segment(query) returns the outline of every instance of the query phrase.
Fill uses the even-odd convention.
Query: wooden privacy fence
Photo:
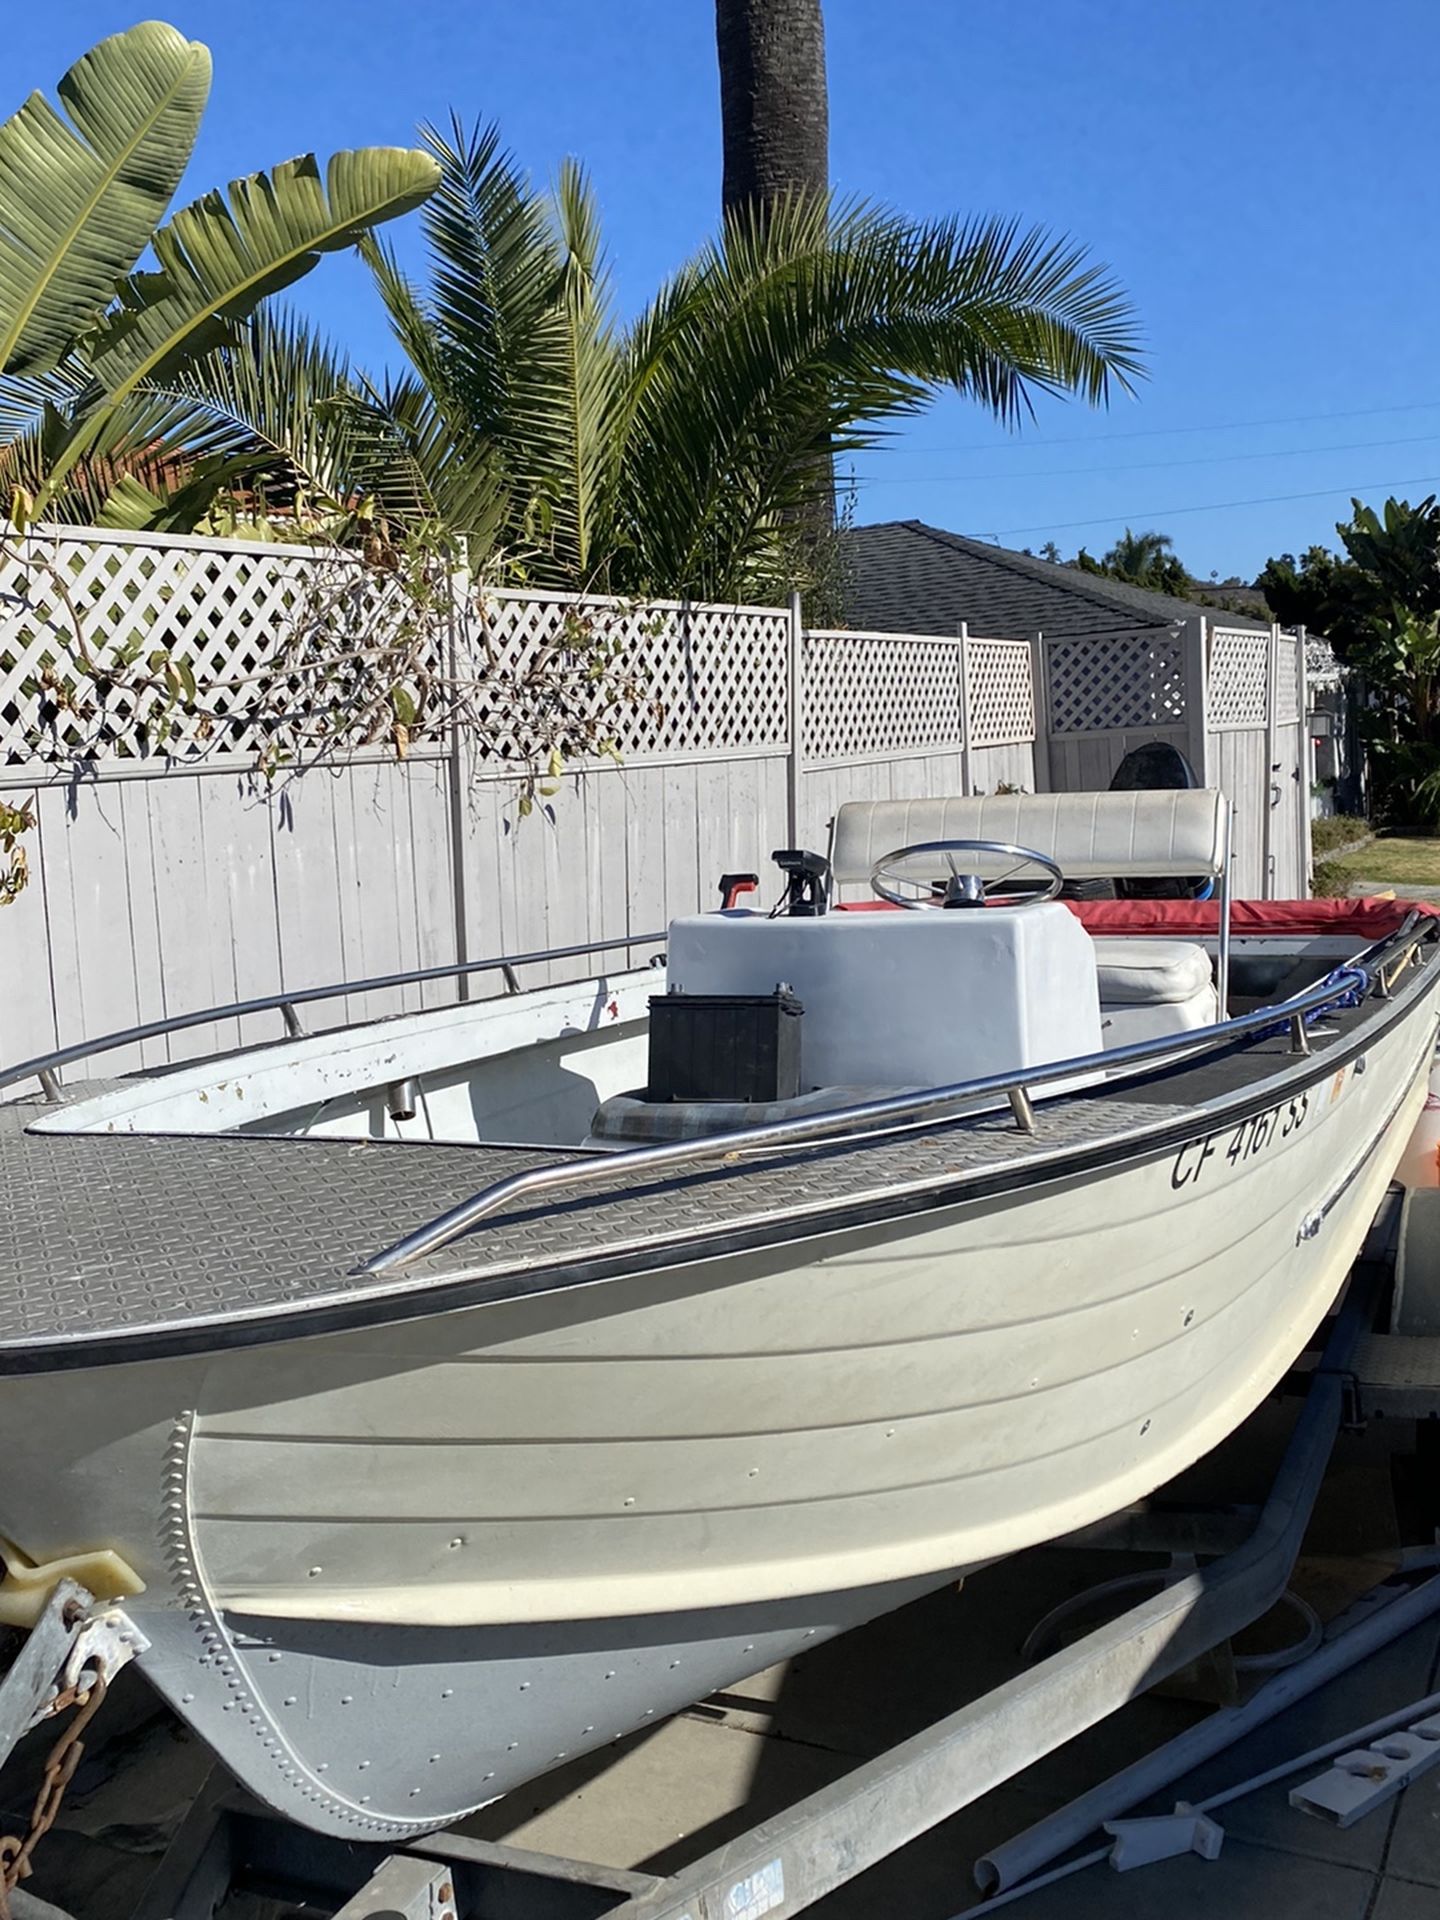
[[[266,781],[255,770],[274,738],[252,695],[267,674],[304,693],[317,597],[363,655],[399,616],[385,577],[302,547],[56,530],[0,541],[0,803],[35,802],[30,884],[0,916],[0,1061],[127,1025],[280,989],[651,932],[675,914],[711,905],[721,871],[765,867],[772,847],[825,844],[827,821],[844,798],[1104,787],[1129,745],[1168,737],[1235,798],[1243,832],[1242,891],[1300,891],[1299,838],[1277,825],[1264,776],[1302,736],[1303,666],[1284,667],[1286,635],[1208,633],[1203,622],[1077,640],[805,630],[798,609],[608,601],[542,594],[453,592],[432,610],[411,654],[420,680],[433,667],[496,689],[461,721],[421,707],[404,742],[342,738],[320,763]],[[612,663],[594,697],[616,758],[584,754],[524,819],[517,800],[543,737],[544,706],[513,690],[581,634]],[[70,705],[56,698],[79,619],[91,648],[167,660],[213,694],[206,717],[174,720],[159,672]],[[274,1034],[273,1019],[195,1030],[97,1064],[109,1073]],[[334,1018],[364,1018],[426,1003],[423,989],[336,1002]],[[473,992],[501,991],[500,976],[480,976]]]
[[[1310,744],[1305,722],[1307,707],[1304,634],[1287,634],[1274,627],[1268,633],[1214,627],[1209,636],[1210,656],[1206,776],[1211,783],[1248,797],[1249,805],[1235,805],[1237,870],[1261,873],[1266,894],[1279,897],[1308,893],[1310,876]]]
[[[1106,788],[1126,753],[1147,741],[1167,741],[1186,755],[1202,785],[1223,789],[1233,804],[1234,889],[1252,897],[1304,897],[1310,886],[1309,789],[1305,637],[1275,628],[1232,628],[1200,615],[1182,623],[1047,640],[1043,648],[1046,726],[1041,743],[1042,777],[1053,791]]]
[[[1023,640],[889,634],[847,630],[815,630],[804,633],[802,664],[797,680],[802,708],[795,816],[800,840],[823,848],[830,818],[845,799],[922,797],[929,794],[992,791],[1005,784],[1037,791],[1036,728],[1031,644]]]
[[[1127,752],[1139,744],[1158,740],[1173,744],[1200,770],[1204,759],[1204,702],[1198,695],[1205,681],[1204,622],[1198,620],[1183,628],[1147,628],[1048,640],[1044,649],[1048,718],[1047,738],[1050,782],[1055,790],[1097,790],[1106,787]]]
[[[834,801],[852,792],[923,793],[943,785],[1036,784],[1028,642],[804,632],[797,605],[780,609],[621,602],[538,594],[455,595],[427,640],[435,658],[512,686],[538,657],[575,639],[577,622],[614,657],[627,691],[603,715],[617,758],[582,757],[526,819],[517,804],[537,713],[499,698],[481,727],[415,721],[402,760],[392,744],[347,742],[322,763],[268,782],[255,772],[269,735],[245,693],[279,659],[301,669],[317,575],[342,596],[358,649],[394,615],[384,580],[357,568],[334,584],[334,557],[292,547],[85,532],[12,537],[0,550],[0,801],[36,801],[29,887],[0,916],[0,1058],[11,1059],[113,1028],[278,989],[653,931],[674,914],[712,904],[721,871],[765,867],[771,849],[798,840],[821,847]],[[162,754],[164,688],[102,692],[87,714],[55,701],[79,613],[92,648],[159,651],[220,693],[209,725],[182,724]],[[102,1064],[114,1072],[273,1033],[271,1019],[188,1032]],[[420,988],[337,1002],[335,1018],[360,1018],[425,1003]]]

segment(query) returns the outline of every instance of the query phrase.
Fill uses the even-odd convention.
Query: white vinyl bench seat
[[[1213,789],[1047,794],[1000,795],[847,802],[838,809],[832,826],[830,858],[835,889],[868,888],[873,862],[902,847],[945,840],[986,841],[1024,846],[1049,856],[1071,881],[1127,876],[1139,878],[1204,878],[1224,871],[1228,813],[1223,795]],[[949,867],[936,871],[944,880]]]
[[[1211,960],[1203,947],[1188,941],[1119,936],[1097,938],[1094,942],[1101,1000],[1121,1005],[1179,1004],[1188,1001],[1212,986]]]

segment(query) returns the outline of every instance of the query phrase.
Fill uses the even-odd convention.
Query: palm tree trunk
[[[723,151],[722,206],[726,215],[754,207],[762,217],[767,206],[794,189],[822,195],[828,191],[828,98],[821,0],[716,0],[716,34],[720,75]],[[830,569],[821,557],[835,530],[834,466],[827,456],[818,461],[816,498],[797,514],[803,571],[821,576]],[[821,586],[825,613],[839,616],[832,589]]]
[[[724,161],[723,206],[727,213],[758,202],[761,207],[796,186],[822,194],[828,188],[828,102],[821,0],[716,0],[716,27],[720,74]]]

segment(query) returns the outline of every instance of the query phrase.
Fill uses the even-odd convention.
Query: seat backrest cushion
[[[830,855],[836,888],[867,885],[874,861],[905,846],[945,840],[980,840],[1028,847],[1053,859],[1068,880],[1114,877],[1201,877],[1219,874],[1225,857],[1227,804],[1219,790],[1198,789],[1090,793],[998,795],[848,802],[840,807],[833,822]],[[947,862],[939,861],[935,877],[943,880],[951,870]],[[1013,863],[992,859],[988,872]],[[986,865],[978,860],[974,870],[986,873]]]
[[[1196,943],[1158,939],[1109,938],[1094,941],[1101,1007],[1120,1005],[1148,1005],[1183,1003],[1212,990],[1212,966],[1207,952]]]

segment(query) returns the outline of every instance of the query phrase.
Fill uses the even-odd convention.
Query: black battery
[[[675,993],[651,996],[647,1098],[653,1101],[722,1101],[742,1103],[769,1103],[793,1098],[800,1093],[802,1004],[790,989],[782,985],[770,994],[718,995]]]

